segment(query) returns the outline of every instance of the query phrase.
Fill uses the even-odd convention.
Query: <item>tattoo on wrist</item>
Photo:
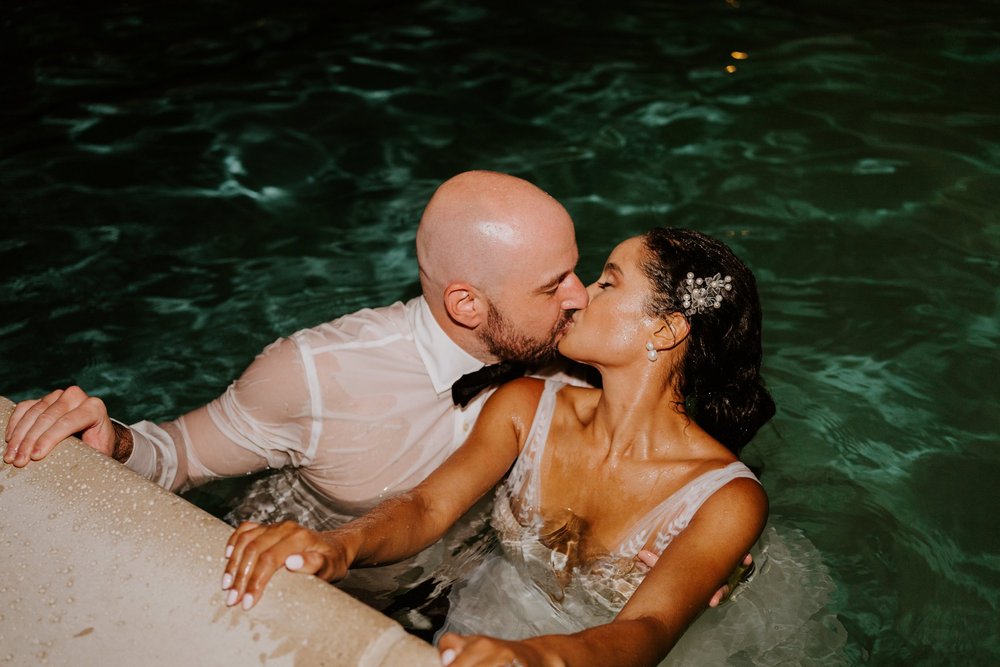
[[[130,429],[126,426],[113,421],[112,422],[115,435],[114,449],[112,454],[112,458],[119,462],[124,463],[130,458],[133,448],[133,437]]]

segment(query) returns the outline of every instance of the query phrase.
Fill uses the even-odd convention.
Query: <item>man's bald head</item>
[[[587,293],[573,271],[578,257],[572,218],[556,200],[524,179],[494,172],[472,171],[453,177],[439,187],[425,209],[417,233],[417,254],[423,293],[432,314],[449,336],[465,350],[485,363],[503,359],[534,362],[554,353],[555,344],[564,330],[571,311],[586,306]]]
[[[425,209],[418,228],[416,240],[421,282],[425,292],[436,292],[451,282],[466,281],[483,289],[500,288],[505,279],[535,244],[544,243],[574,241],[572,220],[563,207],[552,197],[528,181],[509,175],[486,171],[469,171],[451,178],[439,187]]]

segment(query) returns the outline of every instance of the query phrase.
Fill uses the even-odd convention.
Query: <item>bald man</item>
[[[572,219],[557,201],[529,182],[504,174],[476,171],[461,174],[441,184],[425,208],[417,232],[417,253],[422,295],[407,302],[357,312],[281,339],[266,348],[220,398],[175,420],[158,425],[143,421],[128,427],[110,420],[103,402],[74,387],[18,404],[7,428],[4,461],[19,467],[44,457],[66,436],[80,433],[84,442],[170,490],[181,491],[219,477],[236,476],[271,468],[285,470],[260,481],[230,520],[293,520],[320,529],[360,514],[388,496],[414,488],[465,440],[490,390],[485,391],[463,406],[453,403],[451,385],[463,375],[504,359],[536,364],[549,358],[573,311],[587,306],[587,293],[574,271],[578,256]]]

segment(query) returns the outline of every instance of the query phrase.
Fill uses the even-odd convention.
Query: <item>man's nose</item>
[[[560,306],[565,310],[577,310],[586,308],[589,302],[589,295],[586,288],[575,273],[568,277],[564,287],[566,292]]]

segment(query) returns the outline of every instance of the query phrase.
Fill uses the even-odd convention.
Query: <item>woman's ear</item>
[[[687,337],[690,332],[690,323],[684,315],[678,312],[673,312],[660,320],[661,327],[653,334],[654,344],[657,350],[665,350],[672,349],[681,344]]]
[[[486,316],[486,309],[483,301],[473,287],[469,284],[456,282],[448,284],[444,291],[444,301],[446,310],[450,318],[457,323],[469,329],[474,329],[485,322]]]

